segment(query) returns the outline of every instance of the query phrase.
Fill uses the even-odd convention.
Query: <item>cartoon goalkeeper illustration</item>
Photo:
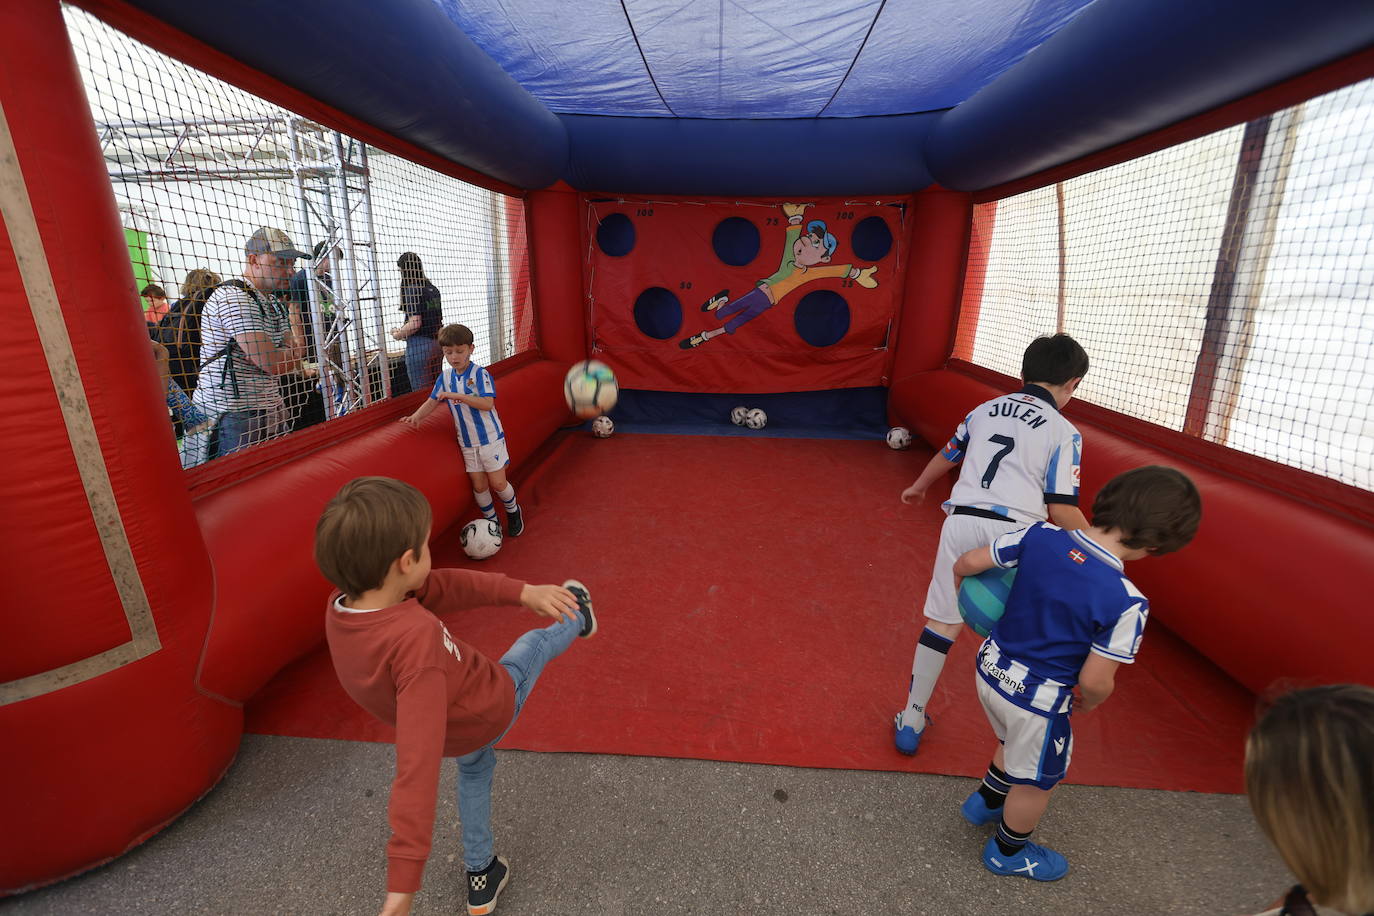
[[[792,291],[813,280],[828,278],[851,279],[866,288],[876,288],[876,266],[860,267],[849,264],[828,266],[838,244],[823,220],[812,220],[803,227],[804,211],[812,204],[784,203],[781,208],[788,222],[780,266],[773,275],[760,281],[752,290],[735,300],[729,300],[729,290],[722,290],[701,306],[702,312],[715,312],[718,319],[727,319],[724,325],[697,333],[678,342],[681,349],[693,349],[724,333],[734,334],[739,328],[774,306]]]

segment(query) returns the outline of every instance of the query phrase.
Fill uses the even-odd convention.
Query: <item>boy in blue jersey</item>
[[[1075,427],[1060,414],[1088,370],[1089,357],[1080,345],[1065,333],[1032,340],[1022,356],[1023,389],[995,398],[971,410],[943,450],[932,457],[915,482],[900,495],[904,503],[920,503],[930,485],[957,467],[961,472],[943,508],[946,514],[923,610],[925,623],[914,654],[906,706],[895,716],[894,743],[898,752],[915,755],[927,725],[926,710],[953,643],[964,628],[953,589],[952,565],[959,556],[1007,531],[1047,519],[1068,530],[1088,525],[1078,506],[1079,474],[1082,440]]]
[[[1134,662],[1148,617],[1148,600],[1124,575],[1123,562],[1179,550],[1193,539],[1201,518],[1201,499],[1191,479],[1173,468],[1147,466],[1118,475],[1105,485],[1093,502],[1093,527],[1071,532],[1043,522],[998,536],[990,545],[968,551],[953,564],[955,577],[974,576],[995,566],[1018,569],[1004,613],[978,651],[977,694],[1000,743],[981,786],[960,806],[963,817],[976,826],[998,822],[998,830],[983,848],[982,863],[995,874],[1050,882],[1066,875],[1069,866],[1062,854],[1029,841],[1055,786],[1066,774],[1073,746],[1070,712],[1091,712],[1111,695],[1118,666]]]
[[[513,486],[508,482],[505,469],[509,463],[505,437],[495,406],[495,385],[488,370],[470,361],[474,350],[474,338],[471,330],[460,324],[449,324],[440,329],[438,339],[445,363],[426,401],[411,415],[400,419],[415,428],[442,403],[447,402],[453,416],[463,458],[472,487],[475,504],[486,518],[497,522],[497,515],[491,493],[493,489],[502,501],[507,515],[507,534],[514,537],[522,534],[525,527]]]

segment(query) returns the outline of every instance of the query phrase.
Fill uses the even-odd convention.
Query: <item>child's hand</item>
[[[925,490],[913,484],[901,492],[901,501],[905,504],[912,504],[919,505],[923,503],[925,495]]]
[[[419,429],[419,421],[415,415],[401,416],[398,421],[415,429]]]
[[[389,892],[379,916],[407,916],[410,912],[414,893],[406,893]]]
[[[520,598],[522,604],[538,615],[556,619],[566,618],[576,622],[578,606],[575,596],[567,589],[561,586],[547,585],[527,585],[523,587]]]

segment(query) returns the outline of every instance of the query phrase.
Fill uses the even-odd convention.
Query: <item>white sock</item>
[[[518,511],[518,507],[515,496],[514,486],[508,483],[504,489],[497,491],[497,495],[502,501],[505,509],[507,513]]]
[[[907,702],[902,714],[902,727],[910,726],[918,732],[925,728],[925,711],[944,666],[950,648],[954,644],[952,640],[926,628],[922,632],[913,660],[912,674]]]
[[[493,521],[497,521],[497,516],[495,508],[491,498],[489,489],[480,491],[474,490],[473,492],[475,504],[483,516]]]

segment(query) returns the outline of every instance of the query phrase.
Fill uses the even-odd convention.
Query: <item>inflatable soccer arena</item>
[[[1065,414],[1082,435],[1081,506],[1120,471],[1155,463],[1184,470],[1202,492],[1203,524],[1188,549],[1129,567],[1153,612],[1140,663],[1122,672],[1111,717],[1084,720],[1070,783],[1236,793],[1255,696],[1280,683],[1374,682],[1374,197],[1374,7],[1366,0],[1018,0],[693,3],[652,0],[306,0],[273,6],[239,0],[8,0],[0,5],[0,378],[4,599],[0,625],[0,895],[43,886],[110,861],[163,829],[225,777],[245,733],[372,741],[392,739],[341,691],[323,644],[327,584],[312,559],[315,520],[342,483],[367,474],[404,479],[432,503],[435,565],[467,565],[457,533],[478,514],[447,410],[408,426],[435,379],[440,324],[472,329],[477,363],[489,369],[527,528],[478,567],[538,582],[582,578],[596,595],[603,633],[546,675],[540,691],[581,690],[575,710],[533,703],[502,747],[975,776],[984,772],[990,740],[972,689],[976,637],[960,638],[932,707],[942,737],[914,758],[893,752],[891,717],[905,693],[950,476],[919,506],[898,498],[974,406],[1020,386],[1021,352],[1038,335],[1068,332],[1089,352],[1090,370]],[[303,357],[268,380],[224,374],[205,294],[281,250],[301,252],[255,307],[300,320]],[[588,358],[613,370],[620,398],[596,433],[565,402],[565,373]],[[216,400],[247,384],[274,409],[234,447]],[[495,647],[516,631],[490,615],[463,620],[465,639]],[[889,448],[890,428],[910,430],[910,448]]]

